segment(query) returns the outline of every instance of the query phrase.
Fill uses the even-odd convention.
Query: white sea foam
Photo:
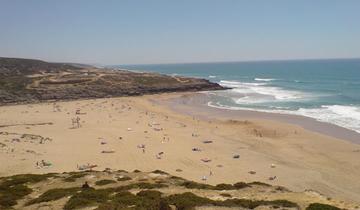
[[[353,130],[360,133],[360,106],[342,105],[324,105],[318,108],[301,108],[297,110],[290,110],[285,107],[271,107],[271,102],[290,102],[302,100],[311,100],[315,97],[320,97],[318,95],[283,89],[283,88],[271,86],[265,79],[258,78],[257,82],[248,82],[230,81],[224,80],[220,81],[221,85],[232,88],[232,89],[220,94],[221,95],[232,99],[235,106],[225,105],[220,102],[212,102],[207,105],[218,108],[236,110],[247,110],[288,114],[299,115],[313,118],[319,121],[330,123]],[[252,105],[259,105],[260,102],[262,107],[265,104],[270,103],[266,106],[270,109],[262,108],[264,109],[255,108],[251,108]],[[242,106],[250,107],[249,109]]]
[[[337,125],[360,133],[360,106],[346,106],[340,105],[322,106],[319,108],[305,109],[307,108],[301,108],[298,110],[282,110],[276,109],[272,110],[258,109],[239,107],[235,107],[224,105],[219,102],[214,103],[209,101],[208,106],[216,108],[226,109],[233,110],[241,110],[258,111],[272,113],[290,114],[304,116],[312,118],[322,122],[324,122]]]
[[[294,114],[302,115],[305,116],[317,119],[317,120],[334,124],[356,131],[360,133],[360,107],[354,106],[332,105],[330,106],[321,106],[321,108],[308,109],[302,108],[296,111],[294,111]]]
[[[297,91],[292,91],[283,89],[278,87],[268,86],[267,83],[248,83],[235,81],[231,81],[221,80],[220,85],[227,87],[234,88],[230,91],[242,94],[240,97],[234,100],[237,103],[254,103],[263,102],[271,100],[291,100],[304,98],[305,94]]]
[[[217,77],[213,75],[209,75],[209,78],[215,78]]]
[[[236,87],[240,87],[245,85],[256,86],[265,85],[268,83],[248,83],[236,81],[221,80],[220,83],[222,85],[227,87],[229,86]]]
[[[253,80],[258,81],[266,81],[267,82],[276,80],[277,79],[269,78],[256,78]]]

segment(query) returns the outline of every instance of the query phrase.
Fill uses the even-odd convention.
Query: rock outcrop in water
[[[11,58],[0,58],[0,105],[12,103],[24,103],[37,102],[51,100],[64,100],[94,98],[114,97],[134,95],[151,94],[169,92],[190,91],[220,90],[224,88],[217,84],[204,79],[182,77],[178,76],[171,76],[154,73],[143,73],[94,67],[89,65],[58,63],[50,63],[38,60]]]

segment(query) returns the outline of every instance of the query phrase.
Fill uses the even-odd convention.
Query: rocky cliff
[[[11,58],[0,58],[0,105],[12,103],[27,103],[44,101],[49,100],[67,100],[76,99],[113,97],[134,95],[151,94],[167,92],[190,91],[220,90],[224,88],[217,84],[204,79],[182,77],[178,76],[171,76],[152,73],[143,73],[111,69],[102,69],[86,65],[59,63],[50,63],[38,60]]]

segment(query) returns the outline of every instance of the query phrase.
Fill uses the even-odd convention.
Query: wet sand
[[[209,98],[205,93],[199,93],[195,94],[191,93],[189,94],[185,94],[181,97],[176,97],[172,99],[165,102],[175,111],[183,113],[188,115],[200,117],[206,119],[216,118],[227,119],[237,119],[241,120],[248,119],[263,119],[277,121],[301,126],[305,129],[309,130],[340,139],[349,141],[353,143],[360,144],[360,133],[332,124],[318,121],[312,118],[301,116],[287,114],[271,113],[243,110],[237,110],[221,109],[208,106]]]

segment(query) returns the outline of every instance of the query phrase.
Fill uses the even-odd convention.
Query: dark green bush
[[[214,189],[217,190],[232,190],[236,188],[232,185],[230,184],[229,184],[219,184],[215,186]]]
[[[11,186],[28,183],[35,183],[46,180],[47,179],[54,176],[54,174],[45,174],[41,175],[33,174],[19,174],[21,175],[16,175],[5,178],[5,179],[2,184],[1,182],[0,189],[0,191],[2,186]]]
[[[117,172],[126,173],[128,173],[128,171],[124,170],[120,170],[122,169],[118,170],[117,171]]]
[[[95,205],[97,204],[104,203],[109,199],[109,195],[114,191],[111,189],[102,189],[96,190],[92,188],[88,188],[90,189],[85,189],[80,192],[73,195],[65,205],[64,208],[66,210]]]
[[[149,199],[153,199],[156,200],[161,198],[162,193],[158,191],[154,190],[142,190],[144,191],[140,191],[138,194],[137,192],[137,196],[144,197]]]
[[[131,184],[130,186],[133,188],[147,189],[151,189],[160,188],[168,187],[169,186],[164,184],[158,183],[154,183],[138,182],[140,183]]]
[[[68,182],[74,182],[77,180],[75,179],[81,178],[87,175],[87,173],[85,172],[76,172],[78,173],[73,173],[68,177],[64,178],[63,181]]]
[[[141,189],[152,189],[168,187],[169,186],[164,184],[158,183],[152,183],[138,182],[140,183],[135,183],[127,185],[121,186],[115,187],[117,188],[112,188],[114,192],[118,192],[125,191],[132,189],[138,188]]]
[[[191,209],[197,206],[201,206],[213,204],[215,202],[207,198],[200,197],[192,193],[188,192],[185,193],[181,194],[177,194],[171,195],[167,197],[167,201],[168,203],[176,206],[177,210],[184,210]]]
[[[22,174],[20,175],[16,175],[8,177],[2,179],[2,181],[0,185],[0,206],[6,207],[7,208],[17,204],[17,200],[21,199],[25,196],[31,193],[33,190],[26,186],[25,184],[30,183],[35,183],[43,181],[49,178],[54,176],[54,174],[34,175],[36,174]]]
[[[178,210],[183,210],[192,209],[197,206],[215,206],[236,207],[240,207],[249,209],[253,209],[260,206],[269,206],[291,208],[298,208],[297,204],[290,201],[284,200],[279,200],[269,201],[259,200],[237,199],[228,199],[224,201],[216,201],[206,198],[201,197],[189,192],[185,192],[187,193],[171,195],[167,197],[168,203],[176,206]]]
[[[99,180],[95,182],[95,185],[101,186],[109,184],[116,183],[116,181],[107,179],[102,179],[104,180]]]
[[[233,185],[235,189],[242,189],[248,187],[252,187],[250,185],[244,182],[238,182]]]
[[[258,207],[261,206],[268,206],[281,207],[294,208],[298,208],[298,206],[297,204],[290,201],[284,200],[278,200],[270,201],[258,200],[238,199],[228,199],[224,201],[216,201],[216,204],[214,204],[218,206],[237,207],[241,207],[249,209],[253,209]]]
[[[247,184],[250,185],[255,185],[264,186],[268,187],[272,185],[266,183],[255,181],[256,182],[251,182]]]
[[[168,175],[168,173],[161,170],[155,170],[153,171],[152,172],[152,173],[166,175]]]
[[[51,189],[47,191],[41,195],[37,198],[33,199],[26,203],[26,205],[31,205],[36,203],[47,202],[60,199],[64,197],[72,195],[78,191],[82,189],[80,188],[74,187],[76,188],[59,188]]]
[[[206,184],[199,183],[191,181],[186,181],[182,183],[181,186],[183,186],[189,189],[214,189],[214,186]]]
[[[331,205],[325,204],[317,203],[313,203],[309,205],[306,209],[307,210],[342,210],[339,208]]]
[[[227,193],[220,193],[221,196],[226,197],[232,197],[231,194]]]
[[[104,210],[119,209],[128,209],[129,206],[134,206],[136,207],[131,209],[155,210],[170,210],[169,206],[165,200],[161,198],[161,193],[157,191],[142,191],[135,195],[129,192],[124,191],[126,192],[121,192],[117,193],[111,201],[104,204],[100,205],[98,209]]]

